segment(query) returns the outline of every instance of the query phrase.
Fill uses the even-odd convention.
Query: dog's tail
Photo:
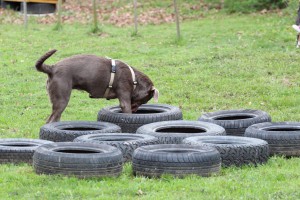
[[[37,61],[35,66],[38,71],[49,74],[53,71],[52,70],[51,66],[44,64],[44,61],[54,54],[54,53],[58,50],[54,49],[50,51],[45,54]]]

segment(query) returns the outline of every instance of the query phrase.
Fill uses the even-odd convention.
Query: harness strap
[[[131,68],[128,64],[124,63],[127,65],[131,72],[133,83],[133,88],[134,86],[133,91],[136,87],[137,83],[134,71],[133,72],[132,66]]]
[[[112,87],[114,81],[116,70],[116,63],[114,59],[111,59],[111,64],[112,66],[110,79],[109,84],[104,94],[104,97],[108,99],[107,97],[108,97],[109,92]],[[125,64],[126,64],[130,71],[132,76],[133,84],[133,91],[136,87],[137,83],[135,74],[132,68],[128,64],[124,63]]]
[[[107,98],[110,90],[111,89],[113,84],[116,71],[116,65],[115,60],[111,59],[111,62],[112,66],[110,79],[109,84],[104,94],[104,97]]]

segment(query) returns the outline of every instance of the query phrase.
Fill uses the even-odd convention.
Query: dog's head
[[[137,95],[133,95],[132,99],[131,100],[131,109],[133,113],[137,111],[140,105],[145,104],[152,98],[153,98],[155,102],[158,102],[159,92],[153,85],[150,87],[147,88],[149,89],[142,91],[138,91],[134,93]]]

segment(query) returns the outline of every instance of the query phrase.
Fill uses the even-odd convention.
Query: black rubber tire
[[[1,164],[8,163],[12,163],[16,164],[21,163],[25,163],[32,164],[32,158],[35,150],[40,146],[46,144],[52,143],[54,142],[44,140],[34,139],[15,138],[13,139],[0,139],[0,162]]]
[[[123,162],[128,162],[132,160],[132,155],[135,149],[142,146],[150,145],[159,144],[159,140],[155,137],[154,136],[137,134],[123,133],[111,133],[109,134],[98,134],[86,135],[75,138],[74,142],[94,143],[97,144],[105,144],[117,147],[123,154]]]
[[[159,177],[164,174],[170,174],[177,177],[181,177],[192,174],[203,176],[210,176],[211,174],[215,174],[219,172],[221,167],[221,160],[219,152],[214,148],[194,146],[189,145],[175,144],[161,144],[159,145],[152,145],[140,147],[135,150],[133,156],[133,171],[134,175],[140,175],[150,177]]]
[[[169,121],[157,122],[145,125],[139,128],[136,133],[139,134],[145,134],[154,136],[158,138],[161,144],[181,144],[183,139],[194,136],[198,136],[221,135],[226,135],[225,129],[218,125],[212,123],[197,121],[193,121],[178,120],[174,121]]]
[[[122,154],[120,150],[114,147],[108,145],[100,144],[83,143],[65,142],[61,142],[40,146],[35,152],[33,158],[33,164],[36,174],[46,174],[50,175],[55,174],[60,174],[74,176],[81,178],[98,177],[102,177],[117,176],[121,174],[122,168]]]
[[[270,151],[270,155],[283,155],[288,157],[293,156],[300,156],[300,122],[275,122],[273,123],[267,122],[253,125],[247,128],[245,132],[245,137],[259,138],[265,140],[269,143]]]
[[[56,9],[56,4],[42,3],[27,3],[27,13],[30,14],[45,14],[54,13]],[[21,3],[21,11],[23,14],[24,10],[23,3]]]
[[[265,112],[260,110],[253,110],[247,109],[245,110],[226,110],[208,113],[202,115],[198,120],[200,121],[204,121],[214,123],[219,125],[225,128],[227,135],[239,136],[243,136],[245,132],[245,129],[254,124],[265,122],[270,122],[271,118],[268,113]]]
[[[120,127],[116,125],[111,123],[102,122],[76,121],[64,121],[62,122],[58,122],[50,123],[45,125],[40,128],[40,139],[44,139],[56,142],[70,142],[74,140],[76,138],[83,135],[102,133],[114,133],[121,132],[121,128]]]
[[[205,136],[201,137],[193,137],[187,138],[182,142],[185,144],[195,145],[199,146],[208,147],[214,147],[220,152],[222,160],[222,166],[226,167],[234,165],[239,166],[253,164],[253,165],[262,164],[267,162],[269,157],[269,147],[267,142],[263,140],[254,138],[250,138],[237,136]]]
[[[143,125],[151,123],[160,121],[181,120],[182,118],[182,112],[179,108],[170,105],[160,104],[144,104],[139,107],[136,113],[130,114],[126,114],[121,112],[121,108],[118,106],[114,106],[103,109],[99,111],[98,116],[98,121],[110,122],[118,125],[122,128],[122,132],[127,133],[135,133],[138,128]]]

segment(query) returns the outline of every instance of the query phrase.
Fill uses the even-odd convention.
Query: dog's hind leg
[[[68,103],[68,100],[59,100],[59,101],[52,104],[52,113],[49,118],[48,117],[47,123],[50,123],[60,121],[61,115],[62,113],[65,109]]]
[[[60,121],[61,115],[62,113],[65,109],[68,104],[70,97],[72,88],[67,85],[69,84],[66,83],[52,82],[48,84],[48,91],[51,103],[52,103],[52,112],[50,116],[47,121],[47,123],[55,122]]]

